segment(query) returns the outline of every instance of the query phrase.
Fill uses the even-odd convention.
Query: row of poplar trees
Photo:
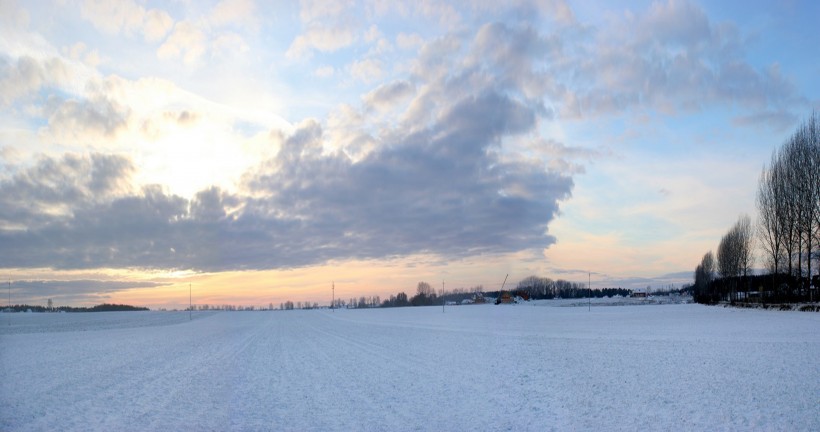
[[[707,303],[738,300],[768,302],[816,301],[816,290],[820,285],[820,116],[815,112],[799,125],[797,129],[781,147],[773,152],[770,163],[761,171],[756,199],[758,218],[754,225],[748,216],[742,216],[722,238],[715,255],[710,251],[705,254],[695,272],[694,296],[696,301]],[[755,245],[755,241],[761,253],[762,264],[767,270],[767,275],[751,275]]]

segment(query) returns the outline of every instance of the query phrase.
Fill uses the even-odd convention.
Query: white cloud
[[[230,32],[220,32],[213,40],[211,44],[211,49],[215,55],[224,56],[230,56],[239,53],[249,52],[250,48],[245,41],[239,34]]]
[[[156,9],[147,10],[142,6],[130,0],[84,0],[80,8],[82,17],[90,22],[99,30],[105,33],[114,35],[121,33],[127,35],[137,32],[142,34],[146,41],[156,42],[162,39],[172,27],[173,21],[167,12]]]
[[[75,61],[79,61],[93,69],[98,67],[102,60],[97,49],[90,50],[83,42],[78,42],[68,47],[64,47],[62,51],[64,55]]]
[[[206,34],[196,25],[188,21],[181,21],[176,24],[172,33],[162,45],[157,50],[157,54],[158,58],[163,60],[180,58],[187,64],[194,64],[204,55],[208,47],[208,40]]]
[[[575,15],[571,8],[565,0],[544,0],[536,2],[536,7],[538,7],[542,15],[563,24],[574,24],[576,20]]]
[[[440,25],[445,28],[452,29],[458,26],[461,22],[461,15],[451,4],[434,0],[423,0],[418,3],[414,9],[428,18],[437,19]]]
[[[355,61],[350,65],[350,72],[353,77],[365,83],[370,83],[380,78],[384,74],[382,62],[376,59],[369,58],[366,59]]]
[[[421,47],[424,43],[424,39],[420,35],[413,33],[409,34],[405,33],[399,33],[396,37],[396,43],[398,47],[404,50],[416,50]]]
[[[315,26],[309,27],[305,33],[296,37],[286,52],[286,57],[290,59],[296,59],[307,56],[314,50],[325,52],[332,52],[351,45],[356,39],[353,27],[345,25],[335,27],[329,27]]]
[[[300,18],[302,22],[308,23],[322,19],[338,17],[344,15],[355,8],[355,2],[348,0],[300,0]]]
[[[256,7],[254,0],[222,0],[212,10],[210,16],[210,22],[217,26],[232,24],[245,25],[255,28],[257,24],[255,17]]]
[[[358,21],[355,15],[355,4],[340,1],[326,0],[301,0],[300,5],[300,18],[305,28],[304,32],[295,38],[286,52],[286,58],[291,59],[297,59],[310,56],[313,50],[317,50],[321,52],[332,52],[351,45],[358,39]]]
[[[151,42],[158,42],[164,38],[172,28],[174,24],[173,20],[167,12],[154,9],[150,9],[145,15],[143,28],[146,41]]]
[[[364,40],[370,43],[375,42],[382,38],[383,38],[383,34],[375,24],[371,25],[364,35]]]
[[[4,27],[22,29],[28,27],[30,20],[30,14],[24,9],[20,7],[16,1],[12,0],[0,1],[0,23]]]

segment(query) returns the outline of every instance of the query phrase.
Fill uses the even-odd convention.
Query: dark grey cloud
[[[127,193],[130,187],[130,177],[134,170],[130,161],[118,156],[95,154],[85,157],[68,154],[59,159],[42,158],[32,167],[16,173],[12,178],[0,182],[0,228],[13,231],[24,228],[28,230],[39,230],[74,216],[74,212],[97,202],[104,202],[119,194]]]
[[[383,109],[389,108],[398,102],[412,95],[415,90],[414,85],[410,82],[406,80],[398,80],[378,87],[364,96],[363,99],[368,108]]]
[[[126,128],[130,110],[103,96],[95,96],[91,98],[79,99],[66,99],[56,96],[51,96],[44,106],[44,116],[48,118],[47,130],[54,134],[63,135],[69,132],[74,138],[85,139],[90,136],[97,136],[107,138],[111,138],[119,131]]]
[[[548,223],[557,215],[559,202],[570,197],[572,178],[546,171],[542,165],[502,160],[497,154],[504,138],[530,132],[536,125],[537,113],[524,102],[488,88],[443,105],[430,127],[410,132],[399,128],[374,151],[354,163],[342,152],[323,153],[324,130],[317,122],[307,121],[286,138],[278,155],[245,174],[241,192],[233,194],[213,187],[187,199],[169,194],[158,186],[145,186],[138,190],[124,189],[134,168],[125,157],[97,155],[47,159],[1,183],[0,260],[6,267],[47,267],[63,269],[110,267],[123,268],[222,270],[284,268],[317,264],[336,259],[368,259],[431,253],[451,258],[549,247],[555,240],[547,234]]]
[[[54,57],[46,59],[36,59],[30,56],[22,56],[18,58],[11,58],[5,55],[0,55],[0,103],[8,105],[20,98],[26,97],[34,93],[43,87],[63,83],[68,79],[69,73],[68,68],[64,62],[58,58]]]
[[[568,178],[546,172],[542,167],[520,163],[503,163],[489,150],[502,135],[521,132],[532,127],[535,117],[521,105],[496,93],[460,100],[443,115],[439,124],[429,130],[409,135],[399,142],[391,143],[354,164],[341,154],[322,155],[316,151],[320,137],[315,129],[288,141],[273,165],[264,168],[249,179],[248,186],[254,193],[271,196],[267,201],[255,203],[266,207],[258,211],[272,212],[278,209],[293,209],[294,224],[317,232],[316,238],[332,238],[317,253],[330,253],[343,249],[356,258],[380,257],[425,252],[462,256],[488,252],[501,252],[547,246],[555,240],[546,234],[547,224],[558,211],[558,201],[569,197],[572,181]]]

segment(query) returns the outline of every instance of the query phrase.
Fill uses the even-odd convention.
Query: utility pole
[[[331,309],[335,314],[335,281],[332,281],[332,298]]]
[[[189,283],[189,321],[192,320],[192,298],[191,283]]]
[[[588,275],[588,291],[589,295],[588,304],[588,311],[591,311],[591,272],[589,272]]]
[[[8,284],[8,314],[9,312],[8,319],[8,324],[10,327],[11,323],[11,282],[9,279]]]
[[[442,290],[441,294],[442,300],[442,313],[446,312],[445,311],[445,298],[444,300],[445,284],[443,279],[442,282]]]

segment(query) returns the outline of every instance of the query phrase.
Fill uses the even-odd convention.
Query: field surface
[[[566,307],[566,301],[506,306],[483,305],[423,308],[195,313],[190,322],[187,312],[131,312],[56,314],[0,314],[0,431],[74,430],[108,431],[229,430],[432,430],[791,430],[820,431],[820,314],[677,305]]]

